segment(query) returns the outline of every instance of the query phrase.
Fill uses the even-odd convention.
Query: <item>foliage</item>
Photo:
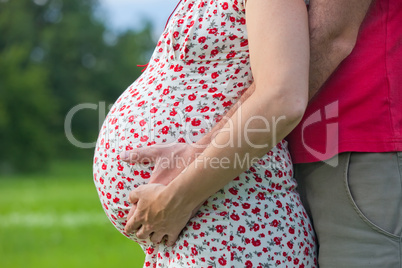
[[[2,150],[0,154],[0,171],[25,171],[40,170],[48,166],[48,161],[55,157],[77,156],[87,153],[82,149],[77,149],[66,140],[64,129],[65,115],[75,106],[82,103],[90,103],[97,104],[101,101],[107,104],[113,103],[126,87],[140,74],[140,69],[135,65],[145,63],[153,44],[151,36],[151,27],[148,23],[140,32],[128,31],[121,33],[114,33],[94,14],[99,2],[95,0],[0,0],[0,146]],[[83,142],[92,142],[96,139],[99,126],[99,111],[87,109],[77,113],[72,122],[72,131],[75,138]]]

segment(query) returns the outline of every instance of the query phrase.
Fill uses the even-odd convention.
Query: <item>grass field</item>
[[[113,227],[104,214],[97,196],[92,180],[91,163],[58,163],[54,165],[49,173],[21,176],[0,176],[0,268],[52,268],[95,267],[99,268],[108,267],[123,267],[138,268],[142,266],[144,256],[139,246],[123,236]]]

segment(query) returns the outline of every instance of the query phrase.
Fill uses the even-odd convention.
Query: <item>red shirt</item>
[[[376,0],[370,10],[361,27],[356,46],[350,56],[346,58],[309,105],[302,121],[294,131],[287,138],[294,163],[306,163],[326,160],[342,152],[352,151],[357,152],[381,152],[402,151],[402,0]]]

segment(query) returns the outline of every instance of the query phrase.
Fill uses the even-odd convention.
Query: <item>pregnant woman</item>
[[[101,129],[94,156],[94,180],[103,207],[109,219],[119,231],[142,246],[146,255],[144,267],[315,267],[315,239],[310,222],[295,190],[296,183],[292,175],[292,164],[285,141],[266,146],[255,146],[257,141],[261,142],[261,121],[266,133],[276,131],[266,122],[283,117],[286,123],[275,137],[284,138],[297,123],[302,113],[292,116],[293,106],[300,106],[303,111],[307,102],[308,66],[309,56],[307,13],[304,0],[247,0],[218,0],[182,0],[160,38],[146,70],[120,97],[111,109]],[[211,157],[222,159],[221,151],[239,156],[239,163],[245,166],[227,169],[227,176],[231,176],[227,183],[217,182],[219,188],[206,190],[211,192],[205,198],[194,194],[194,199],[197,204],[208,198],[200,208],[195,217],[191,218],[174,244],[152,243],[150,239],[139,239],[135,233],[124,232],[130,210],[129,193],[140,186],[148,183],[154,167],[153,163],[142,165],[136,164],[130,165],[120,160],[119,153],[136,148],[144,148],[157,144],[185,143],[192,144],[200,140],[223,116],[253,82],[257,85],[255,92],[242,107],[243,112],[235,125],[234,145],[222,149],[223,140],[227,140],[222,133],[217,150],[208,148],[204,151]],[[254,155],[259,154],[260,160],[250,166],[244,158],[248,150]],[[255,130],[247,138],[250,143],[236,135],[246,128]],[[204,166],[205,172],[209,179],[210,166]],[[168,185],[181,183],[179,178]],[[199,191],[204,191],[201,184]]]

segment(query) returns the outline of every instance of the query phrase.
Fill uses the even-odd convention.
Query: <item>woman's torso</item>
[[[195,142],[216,123],[219,119],[237,100],[241,94],[252,82],[252,76],[250,66],[247,35],[244,14],[243,2],[215,1],[211,4],[201,0],[188,0],[183,2],[172,18],[158,42],[147,69],[121,96],[112,108],[107,118],[104,126],[109,130],[109,145],[121,150],[128,146],[134,148],[155,143],[184,142]]]

